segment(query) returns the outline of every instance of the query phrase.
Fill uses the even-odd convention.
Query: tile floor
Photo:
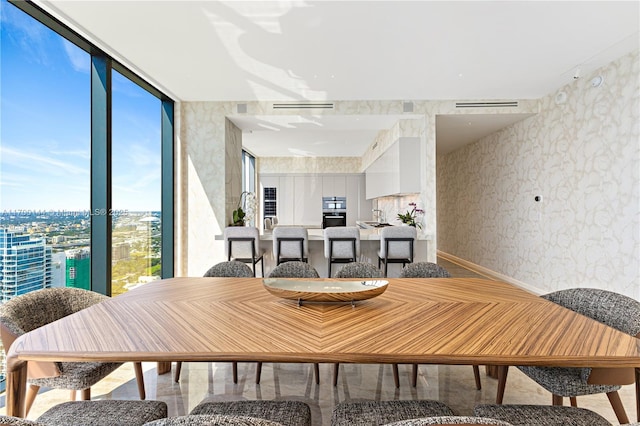
[[[410,384],[411,365],[400,365],[401,388],[395,389],[391,366],[372,364],[341,364],[338,387],[332,386],[332,364],[320,365],[321,380],[320,385],[315,385],[312,364],[264,364],[260,386],[255,384],[255,363],[239,363],[239,380],[237,384],[232,383],[231,363],[183,363],[180,383],[174,383],[172,374],[157,376],[155,363],[144,363],[147,398],[165,401],[169,408],[169,415],[185,415],[202,400],[291,399],[304,401],[312,407],[313,426],[330,425],[331,410],[338,402],[360,399],[388,400],[397,399],[436,399],[448,404],[457,414],[470,415],[476,404],[495,402],[497,381],[486,376],[481,366],[482,390],[475,390],[472,366],[420,365],[418,384],[414,389]],[[128,362],[92,389],[92,399],[137,399],[138,395],[132,365]],[[514,368],[510,368],[504,403],[525,404],[551,404],[551,395]],[[70,392],[57,390],[41,390],[27,418],[33,419],[53,405],[68,400]],[[614,424],[618,423],[605,394],[577,398],[579,406],[596,411]],[[623,387],[620,393],[623,403],[631,421],[636,421],[635,388],[631,385]],[[475,276],[472,272],[444,260],[441,262],[454,276]],[[4,413],[4,395],[0,395],[0,413]]]

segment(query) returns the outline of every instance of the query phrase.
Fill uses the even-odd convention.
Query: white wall
[[[438,248],[445,252],[521,281],[543,292],[572,287],[595,287],[612,290],[640,299],[640,89],[639,56],[637,52],[620,59],[590,76],[586,76],[560,89],[568,95],[565,103],[556,104],[557,91],[541,100],[539,114],[463,148],[437,159]],[[604,77],[604,85],[592,88],[591,79],[599,74]],[[542,202],[534,201],[536,194],[544,197]]]

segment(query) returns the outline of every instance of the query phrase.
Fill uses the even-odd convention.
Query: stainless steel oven
[[[322,215],[323,219],[322,224],[322,228],[341,226],[346,226],[346,197],[323,197]]]

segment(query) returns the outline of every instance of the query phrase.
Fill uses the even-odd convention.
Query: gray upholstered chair
[[[576,396],[606,393],[620,424],[629,423],[625,410],[617,391],[624,385],[635,383],[636,375],[634,368],[619,368],[615,369],[518,366],[520,370],[552,394],[552,405],[562,405],[564,396],[571,398],[571,406],[577,406]],[[640,302],[626,296],[606,290],[590,288],[573,288],[554,292],[540,296],[564,307],[636,337],[640,337]],[[506,373],[498,385],[498,401],[502,400],[506,383]],[[637,405],[640,405],[639,395],[636,394]]]
[[[447,270],[441,266],[431,262],[416,262],[408,265],[401,270],[400,278],[450,278],[451,276]]]
[[[238,416],[263,419],[269,421],[276,422],[284,426],[311,426],[311,410],[308,404],[301,401],[279,400],[243,400],[239,401],[203,402],[196,406],[190,413],[190,415],[215,415]]]
[[[166,403],[161,401],[110,400],[95,400],[91,401],[74,401],[62,403],[54,406],[42,414],[34,421],[8,416],[0,416],[0,425],[29,426],[117,426],[121,425],[134,426],[143,425],[154,420],[166,418],[168,409]]]
[[[259,249],[260,243],[260,239],[258,227],[238,226],[230,226],[225,228],[224,235],[225,252],[228,261],[234,260],[249,264],[252,264],[253,276],[256,277],[256,265],[259,261],[261,265],[262,276],[264,276],[264,264],[263,259],[264,251]]]
[[[332,274],[332,263],[346,263],[355,262],[360,254],[360,231],[358,227],[351,227],[333,227],[325,228],[323,232],[324,244],[324,255],[328,263],[328,277],[331,278]]]
[[[340,269],[336,274],[335,278],[378,278],[382,277],[382,273],[380,269],[374,265],[366,262],[351,262]],[[339,371],[339,363],[334,363],[333,385],[337,386]],[[399,387],[399,374],[397,365],[393,364],[393,370],[394,380],[396,387]]]
[[[414,257],[414,246],[417,235],[416,227],[410,226],[390,226],[382,229],[380,233],[380,248],[378,252],[378,267],[380,268],[382,263],[384,263],[384,276],[388,276],[388,263],[401,263],[403,267],[407,264],[413,263]]]
[[[510,423],[515,426],[521,425],[532,426],[611,426],[610,422],[595,412],[585,409],[574,407],[551,406],[539,405],[494,405],[489,404],[475,406],[474,415],[484,417],[499,419]]]
[[[239,261],[232,260],[230,261],[223,261],[211,267],[205,272],[204,277],[238,277],[245,278],[254,277],[254,273],[248,265]],[[177,384],[180,378],[182,362],[178,361],[176,364],[174,375],[174,380]],[[232,365],[233,382],[237,383],[238,379],[237,362],[233,360]]]
[[[390,423],[406,420],[419,418],[439,416],[454,416],[453,411],[445,404],[441,402],[433,400],[395,400],[391,401],[361,401],[343,402],[336,405],[332,412],[331,422],[331,426],[374,425],[384,425]]]
[[[50,288],[33,291],[16,297],[0,305],[0,336],[6,352],[18,337],[30,331],[109,299],[109,297],[92,291],[74,288]],[[81,399],[86,400],[91,399],[90,388],[123,364],[120,363],[71,362],[28,362],[27,381],[29,385],[25,401],[25,415],[28,413],[40,387],[72,390],[75,398],[75,391],[81,391]],[[144,383],[141,363],[133,363],[135,371],[140,399],[145,399]]]
[[[316,269],[312,266],[305,262],[297,261],[287,261],[289,262],[282,263],[276,266],[269,275],[269,278],[319,278],[319,275]]]
[[[436,417],[430,417],[405,420],[397,422],[389,423],[383,426],[415,426],[438,425],[473,425],[477,424],[484,425],[509,426],[513,426],[512,424],[499,420],[490,418],[463,416],[438,416]]]
[[[379,268],[374,265],[367,262],[351,262],[344,266],[336,273],[335,278],[382,278],[382,272]]]
[[[184,416],[171,417],[147,423],[145,426],[284,426],[280,423],[263,419],[248,417],[228,415],[188,415]]]
[[[303,262],[307,262],[308,256],[308,232],[306,228],[300,227],[287,227],[279,226],[273,229],[273,254],[276,260],[276,265],[291,260],[297,260]]]
[[[276,266],[269,275],[269,278],[319,278],[319,275],[316,269],[312,266],[305,262],[297,261],[287,261]],[[319,364],[314,362],[314,371],[317,385],[319,382],[320,378],[319,369]],[[258,362],[256,378],[256,384],[260,383],[262,363]]]
[[[246,264],[242,262],[236,261],[225,261],[219,263],[215,265],[210,268],[205,272],[204,277],[253,277],[254,275],[252,269]]]
[[[446,268],[431,262],[415,262],[404,267],[400,274],[400,278],[450,278],[451,276]],[[477,365],[473,365],[473,369],[476,386],[476,389],[481,390],[481,382],[479,368]],[[418,368],[418,364],[413,364],[412,369],[412,376],[411,381],[414,388],[417,384]]]

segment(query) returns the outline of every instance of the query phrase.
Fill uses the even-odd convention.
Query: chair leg
[[[262,260],[260,261],[261,265],[261,275],[264,279],[264,260]]]
[[[563,397],[553,394],[552,397],[552,405],[557,406],[563,406]]]
[[[388,275],[388,261],[389,260],[385,259],[384,264],[385,264],[384,275],[386,278]]]
[[[617,391],[607,393],[607,397],[608,397],[613,409],[620,424],[628,424],[629,420],[627,416],[623,405]]]
[[[316,380],[316,384],[319,385],[320,383],[320,376],[319,367],[319,363],[314,363],[314,372]]]
[[[238,380],[238,371],[237,364],[239,364],[235,361],[232,362],[232,367],[233,383],[236,384],[237,384]]]
[[[416,387],[417,385],[418,368],[418,364],[413,364],[412,367],[412,372],[411,383],[413,387]]]
[[[181,371],[182,362],[181,361],[177,361],[179,362],[176,362],[176,368],[174,374],[174,382],[179,382],[180,375]]]
[[[577,397],[570,397],[570,405],[573,407],[578,407],[577,402]]]
[[[262,362],[257,362],[256,375],[256,384],[260,384],[262,366]]]
[[[144,381],[144,377],[141,362],[135,362],[134,365],[134,369],[137,383],[140,400],[145,400],[146,398],[145,386]]]
[[[502,404],[506,386],[506,382],[508,373],[509,366],[503,366],[501,365],[497,367],[498,385],[497,389],[496,404],[500,405]]]
[[[392,365],[393,369],[393,372],[395,387],[398,388],[400,387],[399,378],[399,373],[398,364],[394,364]]]
[[[38,392],[40,388],[40,386],[30,384],[28,388],[26,393],[25,404],[25,418],[28,415],[32,405]]]
[[[477,365],[473,365],[473,369],[476,387],[477,390],[481,390],[482,389],[479,368]]]
[[[334,363],[333,380],[333,385],[336,386],[337,386],[338,378],[339,367],[339,363]]]
[[[76,392],[75,390],[71,390],[70,393],[70,401],[75,401],[77,400],[76,396]]]
[[[332,274],[331,275],[331,270],[332,264],[330,259],[328,262],[328,278],[331,278]]]
[[[91,400],[91,388],[88,388],[81,390],[81,400],[86,401]]]
[[[640,422],[640,368],[636,368],[635,370],[636,386],[636,403],[637,417],[637,421]]]

